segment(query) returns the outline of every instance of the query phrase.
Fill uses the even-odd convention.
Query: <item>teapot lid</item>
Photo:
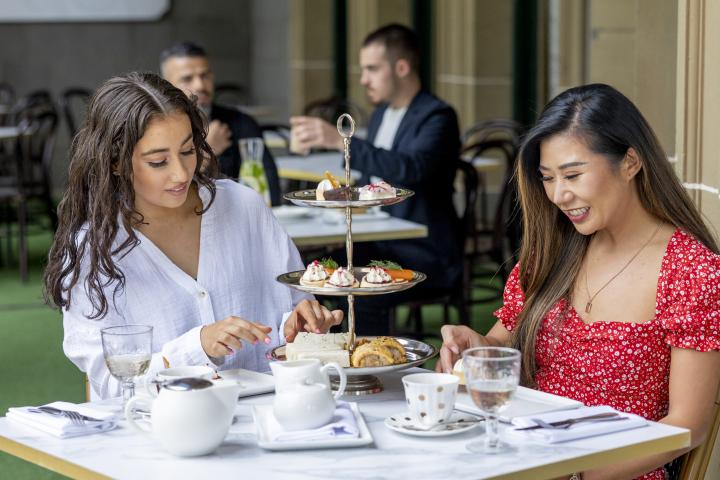
[[[195,377],[187,377],[164,382],[161,387],[173,391],[183,391],[200,390],[214,386],[212,382],[206,379]]]

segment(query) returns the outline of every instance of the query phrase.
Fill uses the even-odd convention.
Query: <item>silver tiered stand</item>
[[[433,346],[420,341],[396,337],[406,350],[407,363],[377,367],[346,367],[344,370],[348,378],[345,395],[360,395],[382,392],[382,381],[375,375],[420,365],[437,354],[437,349]],[[425,273],[413,272],[413,278],[406,282],[389,284],[385,286],[372,288],[352,287],[323,287],[301,285],[299,281],[305,271],[301,270],[280,275],[276,279],[289,287],[312,294],[335,296],[348,296],[348,340],[351,354],[355,345],[355,321],[354,302],[355,296],[363,296],[393,293],[411,288],[426,279]],[[288,193],[284,197],[296,205],[329,208],[345,208],[347,269],[359,280],[363,276],[365,268],[356,270],[353,266],[352,214],[352,208],[390,205],[403,201],[415,193],[410,190],[397,188],[395,197],[369,200],[317,200],[315,189],[303,190]],[[355,122],[349,114],[342,114],[337,121],[337,129],[344,142],[345,176],[345,185],[350,188],[350,143],[355,131]],[[271,356],[274,360],[285,360],[285,345],[272,349]]]

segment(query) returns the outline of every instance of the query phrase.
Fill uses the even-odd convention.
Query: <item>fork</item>
[[[606,413],[595,415],[570,419],[562,421],[548,423],[538,418],[530,418],[536,425],[529,427],[520,428],[515,430],[526,430],[542,428],[547,429],[567,429],[575,424],[583,422],[589,422],[593,423],[615,421],[625,420],[630,417],[619,417],[617,413],[612,412],[610,413]]]
[[[85,424],[84,416],[74,411],[65,410],[57,409],[52,407],[40,406],[42,407],[33,408],[29,409],[30,412],[37,413],[42,413],[49,414],[55,416],[61,416],[69,419],[73,425],[78,426],[84,426]]]

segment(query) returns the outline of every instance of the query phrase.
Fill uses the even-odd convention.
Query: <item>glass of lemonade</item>
[[[486,418],[486,432],[485,439],[468,444],[467,449],[474,453],[494,454],[512,451],[513,447],[499,440],[497,414],[509,405],[519,382],[521,353],[517,350],[512,348],[492,347],[478,347],[463,351],[463,368],[468,390],[475,404],[483,413]]]
[[[134,377],[147,373],[151,361],[152,351],[152,326],[142,325],[124,325],[104,328],[100,331],[104,356],[106,364],[111,374],[121,382],[123,405],[134,395]]]

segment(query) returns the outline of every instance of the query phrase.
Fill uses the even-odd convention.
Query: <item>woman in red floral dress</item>
[[[691,449],[702,443],[707,433],[720,378],[720,257],[717,244],[680,183],[649,125],[631,102],[612,87],[597,84],[574,88],[562,93],[546,107],[534,128],[529,132],[519,154],[517,176],[524,221],[524,235],[519,262],[506,283],[503,307],[495,313],[499,320],[485,337],[464,326],[444,326],[439,370],[449,371],[463,349],[483,345],[513,346],[523,351],[522,382],[537,389],[582,401],[588,405],[606,405],[656,421],[691,429]],[[682,450],[608,466],[574,475],[585,480],[626,478],[665,479],[663,466],[686,451]]]

